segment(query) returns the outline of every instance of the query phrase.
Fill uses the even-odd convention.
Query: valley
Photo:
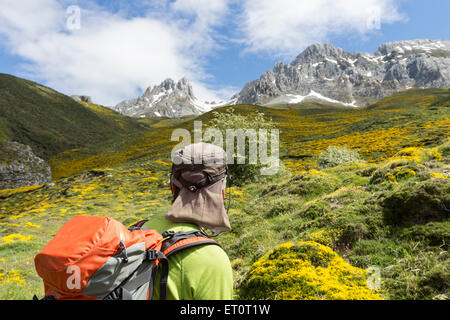
[[[450,238],[449,211],[450,139],[450,89],[411,89],[399,92],[362,108],[349,107],[320,100],[305,100],[297,104],[283,104],[266,106],[245,104],[219,107],[210,112],[178,118],[149,117],[141,119],[129,118],[104,107],[84,102],[78,103],[43,86],[5,76],[0,89],[0,119],[3,142],[15,141],[28,145],[51,166],[52,181],[41,185],[0,190],[0,299],[31,299],[34,294],[43,297],[43,285],[34,268],[33,257],[71,217],[79,214],[110,216],[128,225],[152,215],[163,215],[171,204],[171,195],[168,182],[171,165],[170,152],[177,142],[170,139],[173,129],[182,128],[193,131],[193,120],[201,120],[206,128],[218,114],[228,112],[250,119],[259,112],[280,131],[280,157],[283,169],[275,176],[259,176],[249,183],[228,187],[226,202],[231,197],[229,213],[232,230],[217,237],[233,263],[235,299],[448,299],[450,286],[448,245]],[[363,161],[326,165],[321,158],[329,146],[344,147],[358,152]],[[380,275],[375,288],[369,289],[366,283],[374,266]],[[293,264],[302,265],[300,269],[291,268]],[[62,109],[66,104],[70,111]]]

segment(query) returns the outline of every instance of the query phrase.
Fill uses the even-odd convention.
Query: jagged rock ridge
[[[219,106],[227,104],[227,102],[214,103],[202,102],[195,97],[192,87],[188,79],[183,78],[177,82],[171,79],[166,79],[159,85],[147,88],[143,95],[138,98],[124,101],[116,105],[113,109],[125,115],[136,117],[144,117],[148,116],[167,117],[173,118],[188,115],[196,115],[201,114]]]
[[[247,83],[239,94],[235,96],[237,103],[258,104],[270,104],[274,99],[292,101],[299,101],[310,95],[317,96],[356,106],[364,106],[397,92],[418,87],[431,88],[429,87],[445,88],[450,86],[450,40],[424,40],[401,41],[382,44],[374,54],[360,52],[350,53],[345,51],[330,44],[315,44],[308,47],[289,64],[278,62],[273,69],[266,72],[258,79]]]

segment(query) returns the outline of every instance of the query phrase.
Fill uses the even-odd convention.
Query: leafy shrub
[[[435,179],[422,182],[410,183],[403,185],[391,192],[383,199],[381,203],[384,213],[384,220],[386,224],[398,226],[411,226],[417,224],[424,224],[433,221],[441,221],[448,218],[450,205],[450,185],[446,179]]]
[[[438,153],[439,151],[442,155],[443,156],[447,157],[450,156],[450,139],[447,139],[447,141],[445,143],[438,147]]]
[[[350,245],[366,237],[370,234],[369,228],[365,222],[365,217],[359,216],[355,216],[351,217],[347,217],[341,220],[337,223],[342,229],[342,234],[340,238],[340,242],[345,244]]]
[[[270,129],[274,128],[271,120],[266,120],[263,113],[258,112],[247,115],[236,114],[234,108],[230,108],[222,112],[213,112],[213,118],[210,122],[210,129],[219,129],[225,139],[227,136],[227,130],[231,129],[235,130],[242,129],[244,132],[249,129],[255,130],[255,131],[258,136],[258,130],[263,129],[267,130],[268,149],[267,152],[271,155],[270,142]],[[250,146],[258,143],[258,137],[250,135],[245,138],[245,150],[240,150],[234,142],[233,144],[235,148],[233,155],[234,155],[233,163],[229,165],[229,171],[235,185],[242,185],[247,182],[254,181],[261,173],[261,169],[268,166],[267,164],[262,164],[259,153],[256,158],[256,164],[250,163],[250,158],[249,154]],[[237,161],[242,161],[245,163],[241,164]],[[230,163],[230,159],[227,160]]]
[[[337,240],[340,238],[342,231],[337,229],[329,229],[327,230],[323,229],[311,233],[307,235],[306,240],[316,242],[329,247],[333,248],[336,244]]]
[[[306,205],[306,207],[300,211],[299,216],[304,217],[309,219],[313,219],[324,216],[324,215],[330,211],[330,205],[327,201],[323,201],[319,200]]]
[[[384,182],[396,182],[409,179],[418,176],[419,173],[423,173],[426,169],[425,166],[416,162],[405,160],[396,160],[387,163],[374,171],[369,183],[376,184]]]
[[[344,163],[363,163],[363,160],[357,151],[351,150],[346,147],[329,146],[326,151],[320,154],[318,159],[318,163],[320,167],[325,168],[330,167],[334,167]]]
[[[432,160],[441,161],[442,159],[442,154],[440,153],[438,148],[429,148],[431,149],[426,149],[422,155],[422,161],[428,161]]]
[[[263,215],[263,216],[268,218],[282,215],[287,214],[293,211],[298,205],[299,200],[295,197],[291,195],[284,196],[274,197],[267,198],[267,199],[263,198],[255,204],[255,208],[258,213]]]
[[[377,166],[372,165],[361,169],[356,172],[359,175],[363,177],[371,177],[376,170],[377,170]]]
[[[317,174],[313,173],[305,173],[296,175],[289,180],[275,186],[270,186],[263,190],[263,195],[278,196],[289,194],[304,196],[309,196],[309,197],[326,193],[332,192],[336,190],[340,187],[340,182],[336,179],[334,177],[323,174]]]
[[[298,242],[297,244],[285,243],[268,252],[264,256],[254,263],[240,289],[241,297],[245,299],[269,299],[296,300],[305,299],[309,300],[318,299],[351,299],[364,300],[381,299],[379,295],[371,291],[366,285],[367,277],[366,271],[352,266],[346,262],[330,248],[315,242]]]
[[[402,230],[401,234],[403,238],[419,241],[423,241],[430,245],[440,246],[442,245],[444,249],[448,249],[450,241],[450,224],[449,220],[444,222],[431,222],[424,225],[418,225]]]
[[[408,147],[401,150],[394,156],[394,158],[398,158],[409,161],[420,161],[421,157],[424,152],[423,148],[412,147]]]

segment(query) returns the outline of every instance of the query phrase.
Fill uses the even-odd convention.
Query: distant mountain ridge
[[[127,116],[136,117],[143,117],[150,116],[175,118],[190,115],[199,115],[217,107],[232,103],[228,101],[224,102],[214,103],[202,102],[195,97],[192,86],[187,78],[183,78],[176,82],[169,78],[158,85],[147,88],[143,95],[137,98],[123,101],[111,108]]]
[[[230,100],[217,103],[200,102],[195,96],[188,79],[183,78],[177,82],[171,79],[164,80],[161,84],[148,88],[141,97],[121,102],[111,109],[132,117],[164,117],[175,118],[187,115],[198,115],[220,106],[239,104],[250,104],[267,105],[299,103],[306,99],[322,100],[327,102],[338,103],[348,106],[366,106],[392,94],[412,88],[450,88],[450,40],[440,40],[420,39],[391,42],[380,45],[377,51],[373,54],[361,52],[347,52],[330,44],[314,44],[308,47],[290,63],[278,62],[273,69],[266,72],[258,79],[248,82],[239,93],[235,94]]]
[[[350,53],[345,51],[330,44],[315,44],[308,47],[289,64],[278,62],[273,69],[266,72],[258,79],[247,83],[241,92],[234,96],[238,104],[269,104],[276,99],[297,101],[310,95],[319,95],[325,98],[356,106],[366,106],[394,93],[412,88],[445,88],[450,87],[450,40],[433,40],[423,39],[420,40],[399,41],[382,44],[374,54],[360,52]]]

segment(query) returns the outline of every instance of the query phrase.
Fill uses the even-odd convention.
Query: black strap
[[[182,231],[177,232],[171,231],[165,231],[162,235],[164,239],[162,246],[161,251],[164,252],[172,246],[178,242],[185,239],[195,237],[201,237],[205,238],[205,241],[198,241],[180,246],[166,254],[167,257],[175,253],[188,248],[196,246],[205,245],[218,245],[220,248],[220,244],[203,232],[198,230],[193,230],[195,231],[190,231],[186,232]]]
[[[128,229],[130,231],[139,230],[144,228],[142,226],[149,220],[142,220],[130,226]]]
[[[227,174],[227,168],[220,172],[215,175],[211,175],[211,174],[203,170],[177,169],[176,171],[175,167],[172,167],[172,176],[176,179],[187,189],[192,192],[196,192],[198,190],[209,186],[223,179]],[[182,173],[186,171],[200,171],[207,177],[206,181],[199,183],[193,183],[186,180],[182,177]],[[200,166],[203,169],[203,165]]]
[[[31,299],[35,301],[46,300],[55,300],[57,299],[53,296],[45,296],[41,299],[40,299],[35,295],[33,295],[33,299]]]
[[[168,280],[169,266],[168,262],[167,257],[165,259],[161,260],[159,260],[159,262],[162,266],[160,282],[160,300],[166,300],[167,298],[167,284]]]
[[[179,241],[188,238],[200,236],[200,237],[204,237],[210,239],[210,237],[201,231],[196,230],[194,231],[190,231],[186,232],[182,231],[177,232],[171,231],[166,231],[162,233],[162,235],[164,239],[162,246],[161,251],[164,252],[170,247]]]

